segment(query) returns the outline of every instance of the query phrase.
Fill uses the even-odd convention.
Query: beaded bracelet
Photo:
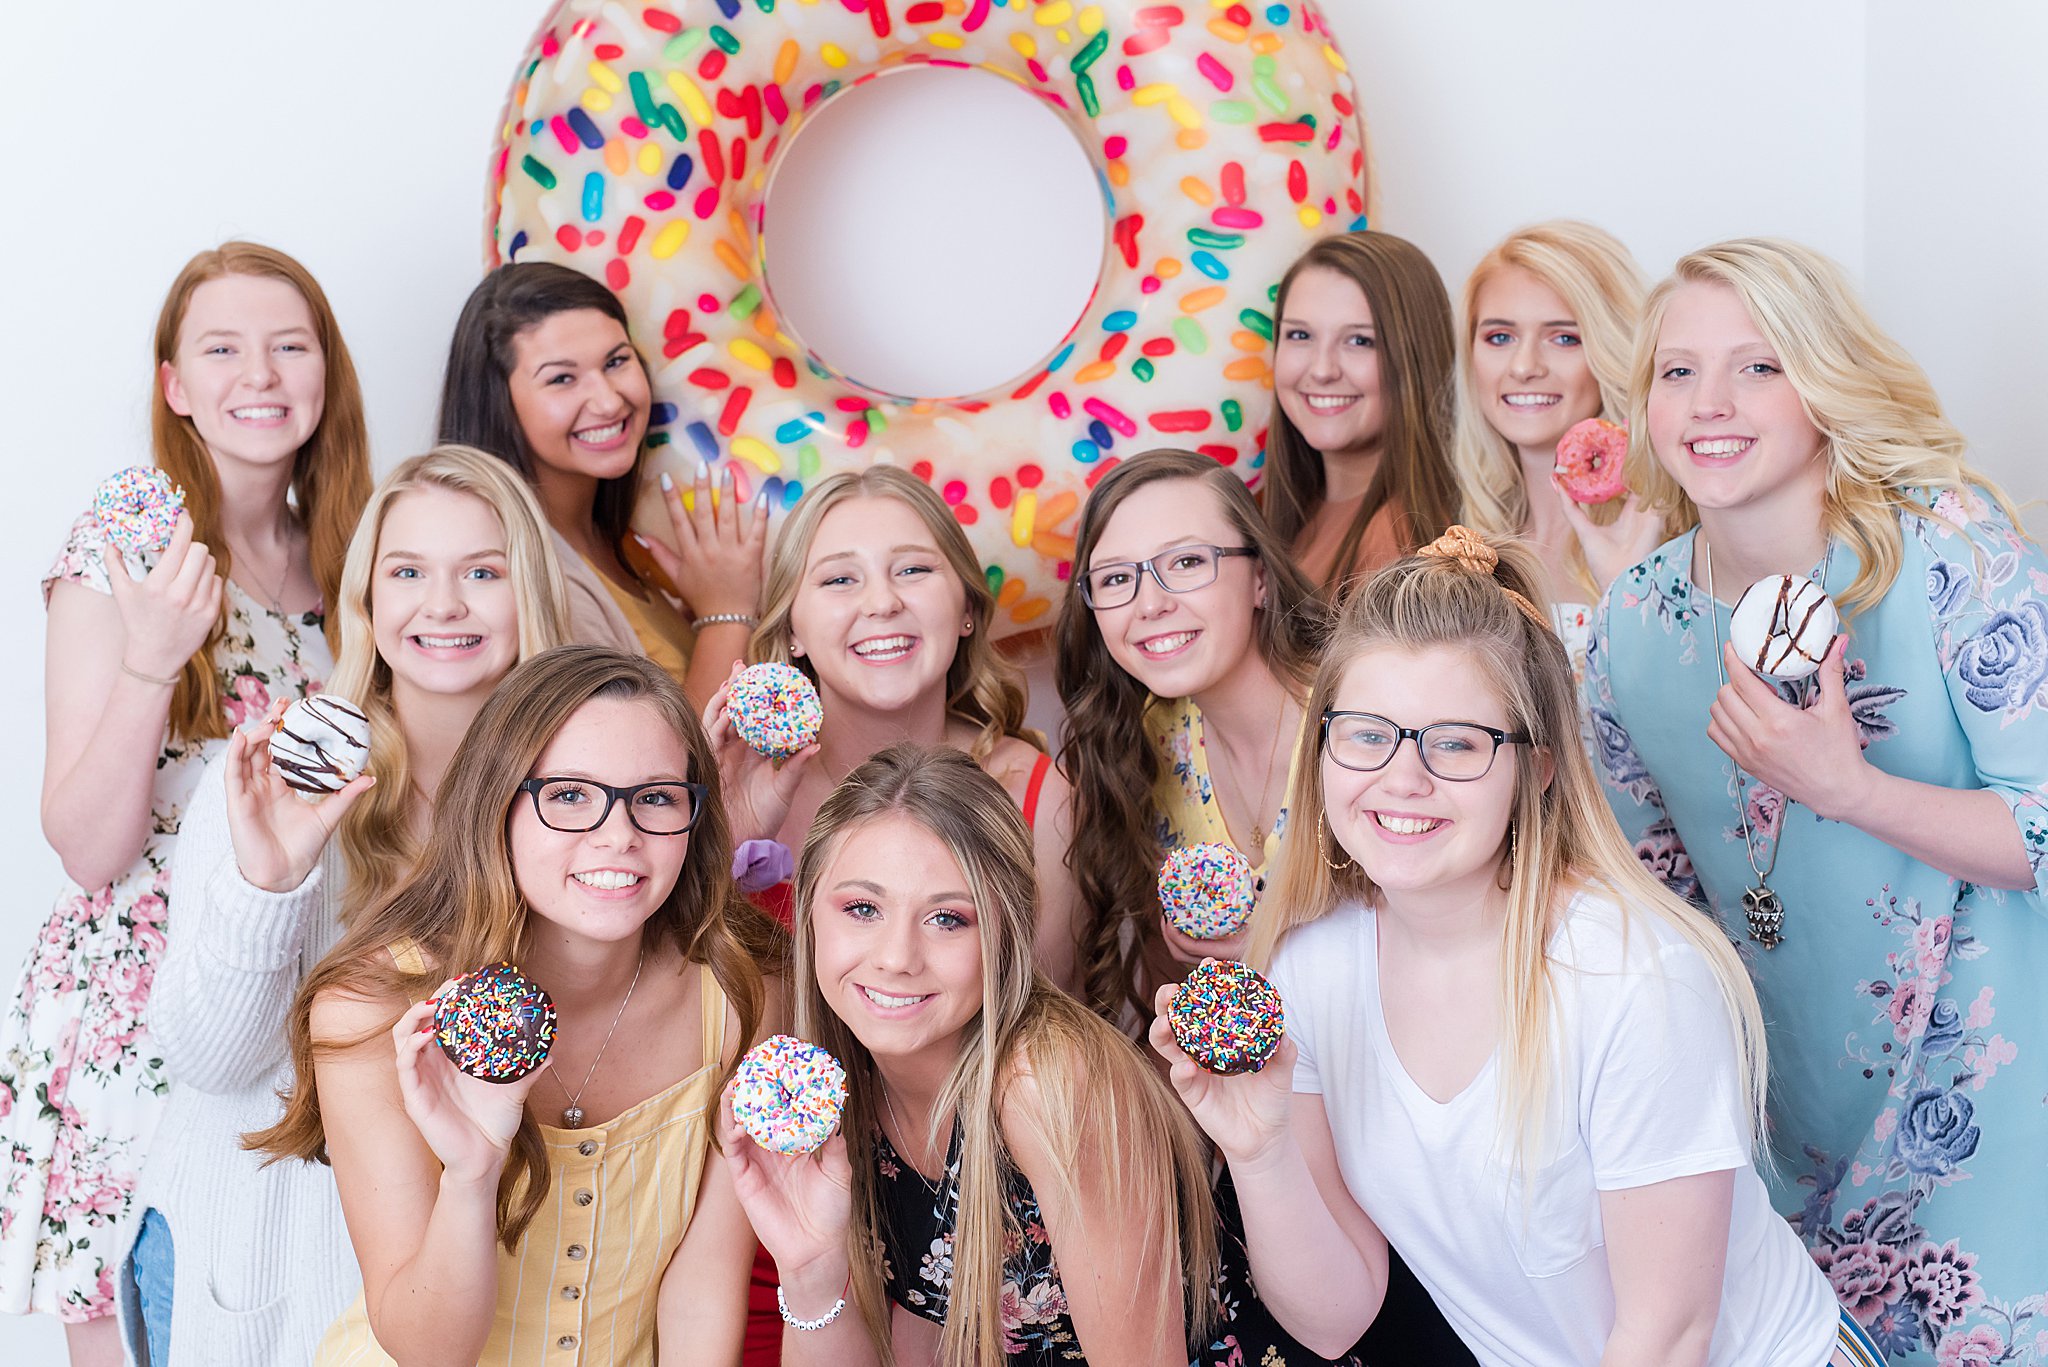
[[[701,630],[704,626],[723,624],[736,624],[752,629],[758,625],[758,619],[754,615],[742,613],[717,613],[696,617],[691,624],[692,631]]]
[[[777,1297],[778,1311],[782,1320],[791,1327],[804,1332],[821,1330],[835,1321],[845,1308],[846,1302],[844,1295],[837,1299],[827,1312],[815,1319],[801,1319],[792,1314],[786,1303],[782,1288],[777,1286]]]

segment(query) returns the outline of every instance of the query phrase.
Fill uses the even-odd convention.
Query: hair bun
[[[1498,554],[1478,533],[1462,525],[1451,525],[1446,532],[1420,551],[1421,555],[1453,560],[1466,569],[1490,578],[1494,575],[1499,562]]]
[[[1500,560],[1497,551],[1472,529],[1454,524],[1433,542],[1417,553],[1422,556],[1453,561],[1462,568],[1497,583],[1496,573]],[[1508,584],[1499,584],[1500,588],[1531,621],[1543,630],[1554,632],[1555,627],[1548,615],[1526,596]]]

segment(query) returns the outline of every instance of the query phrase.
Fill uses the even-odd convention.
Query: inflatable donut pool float
[[[625,302],[656,393],[645,477],[731,463],[743,496],[763,488],[780,511],[821,475],[883,461],[909,468],[939,489],[969,534],[998,594],[1000,635],[1044,625],[1072,553],[1075,516],[1091,481],[1122,456],[1157,444],[1197,448],[1255,481],[1270,400],[1271,294],[1282,272],[1313,239],[1366,224],[1368,166],[1353,82],[1318,9],[1308,2],[1075,4],[1074,0],[877,0],[561,0],[546,17],[518,71],[499,130],[487,214],[487,265],[543,258],[602,278]],[[1031,372],[990,392],[952,397],[885,395],[833,370],[779,324],[764,272],[764,190],[782,148],[835,94],[915,64],[992,71],[1044,100],[1070,127],[1098,171],[1111,242],[1094,295],[1059,347]],[[669,534],[652,493],[641,500],[640,529]]]

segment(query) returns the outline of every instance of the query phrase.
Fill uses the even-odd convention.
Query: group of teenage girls
[[[1592,1364],[2048,1364],[2048,1025],[2028,986],[2047,977],[2048,561],[1947,423],[1924,376],[1817,253],[1761,238],[1693,252],[1654,291],[1606,233],[1564,221],[1518,231],[1479,263],[1455,313],[1432,263],[1399,237],[1358,233],[1319,242],[1281,280],[1260,490],[1201,455],[1146,451],[1109,468],[1084,505],[1050,659],[1065,717],[1056,749],[1027,725],[1023,670],[991,634],[994,600],[956,519],[928,485],[887,465],[820,479],[779,528],[707,472],[663,488],[671,536],[632,532],[651,403],[647,370],[615,297],[567,268],[518,263],[485,278],[455,327],[435,445],[373,485],[354,370],[325,296],[290,257],[241,242],[198,255],[175,282],[157,328],[153,458],[187,493],[169,549],[137,562],[81,516],[50,573],[44,828],[72,882],[34,946],[0,1036],[0,1309],[58,1314],[77,1363],[601,1363]],[[459,1074],[424,1027],[451,978],[505,958],[548,989],[560,1012],[549,1066],[505,1086]],[[800,1158],[757,1148],[723,1099],[738,1054],[776,1030],[822,1043],[850,1075],[839,1133]],[[1286,1040],[1261,1072],[1214,1076],[1183,1057],[1160,1017],[1190,965],[1215,955],[1268,971],[1286,1003]],[[1765,684],[1727,646],[1731,601],[1776,573],[1817,577],[1847,626],[1811,687]],[[369,772],[321,804],[302,802],[270,767],[263,723],[315,688],[354,700],[373,721]],[[1153,880],[1165,851],[1201,840],[1236,846],[1258,871],[1260,907],[1237,937],[1196,942],[1164,923]],[[723,691],[740,662],[793,662],[817,683],[826,721],[818,743],[778,765],[737,741]],[[1629,425],[1628,495],[1589,512],[1552,482],[1559,437],[1596,415]],[[1783,900],[1782,946],[1747,935],[1743,895],[1766,886]]]

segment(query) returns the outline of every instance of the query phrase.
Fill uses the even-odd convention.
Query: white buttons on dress
[[[584,1140],[577,1145],[579,1155],[587,1157],[594,1155],[598,1147],[595,1141],[589,1140]]]

